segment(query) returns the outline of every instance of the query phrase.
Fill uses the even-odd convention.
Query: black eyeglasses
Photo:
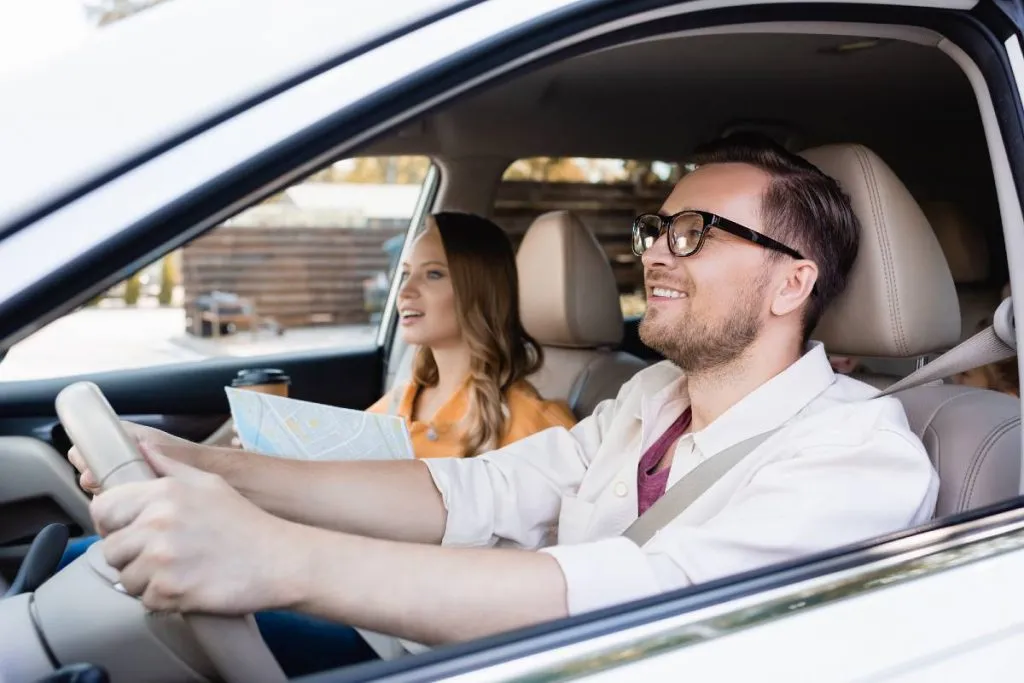
[[[648,213],[639,215],[634,221],[632,228],[632,248],[634,253],[639,256],[652,246],[664,234],[668,233],[668,244],[670,252],[677,257],[691,256],[700,250],[710,229],[716,228],[766,248],[771,249],[798,259],[804,258],[799,252],[771,238],[723,217],[708,212],[696,210],[688,210],[670,216]]]

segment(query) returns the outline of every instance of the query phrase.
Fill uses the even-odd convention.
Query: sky
[[[87,20],[82,0],[0,0],[0,78],[26,69],[50,57],[73,47],[85,39],[95,29]]]

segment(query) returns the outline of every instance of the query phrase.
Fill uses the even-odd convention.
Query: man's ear
[[[784,316],[800,308],[811,295],[818,278],[818,269],[814,261],[800,260],[792,263],[784,270],[783,279],[779,282],[772,300],[771,309],[772,314],[778,316]]]

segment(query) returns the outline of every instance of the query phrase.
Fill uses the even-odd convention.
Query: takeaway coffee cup
[[[285,397],[289,396],[290,377],[280,369],[266,368],[258,368],[256,369],[246,369],[238,372],[236,376],[232,381],[231,386],[235,388],[248,390]]]
[[[290,382],[290,377],[281,370],[272,368],[255,368],[239,371],[231,383],[232,388],[241,389],[279,396],[287,398],[289,394]],[[230,437],[227,443],[236,448],[241,448],[242,446],[233,422],[229,421],[224,428],[230,427]]]

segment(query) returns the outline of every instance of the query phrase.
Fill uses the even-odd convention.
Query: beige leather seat
[[[590,230],[570,211],[555,211],[540,215],[525,234],[517,253],[521,313],[525,329],[544,347],[545,361],[543,366],[530,380],[545,398],[566,400],[579,418],[589,415],[600,401],[615,396],[623,383],[646,366],[646,362],[630,354],[614,350],[622,341],[624,326],[615,278],[604,251]]]
[[[979,323],[992,315],[1001,302],[1000,287],[993,285],[990,253],[984,232],[974,226],[960,207],[948,201],[922,202],[922,208],[932,227],[943,250],[957,290],[961,319],[961,339],[966,339],[976,332]]]
[[[977,331],[979,323],[992,315],[1002,300],[999,289],[991,285],[991,263],[988,245],[983,234],[972,225],[967,216],[957,205],[947,201],[929,201],[920,205],[937,238],[951,272],[956,288],[961,320],[961,341],[970,337]],[[891,359],[870,358],[862,364],[866,370],[857,377],[883,389],[916,369],[917,358]]]
[[[862,226],[861,248],[847,289],[826,313],[813,336],[823,341],[831,353],[894,358],[909,358],[939,352],[956,344],[960,338],[960,312],[953,278],[935,234],[917,203],[891,169],[874,153],[860,145],[830,145],[806,151],[802,155],[838,181],[850,195]],[[919,387],[895,394],[906,409],[909,423],[924,443],[941,479],[936,514],[941,516],[1018,496],[1021,466],[1020,400],[1001,393],[947,384]]]

